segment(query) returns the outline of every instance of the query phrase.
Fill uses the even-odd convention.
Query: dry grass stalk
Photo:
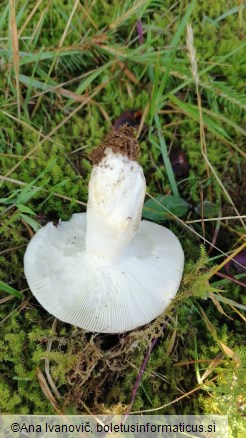
[[[36,372],[39,382],[41,388],[44,394],[50,402],[51,404],[58,414],[60,414],[60,410],[59,409],[58,404],[50,390],[50,389],[44,376],[40,368],[38,367],[36,367]]]
[[[16,22],[15,5],[15,0],[10,0],[9,7],[10,5],[10,24],[9,22],[11,38],[12,46],[13,59],[15,74],[16,87],[17,107],[18,113],[18,117],[20,117],[20,98],[19,77],[19,52],[18,35]]]
[[[147,409],[139,411],[131,411],[131,414],[136,414],[134,415],[140,414],[154,412],[156,412],[165,408],[176,403],[185,398],[190,396],[192,394],[201,389],[205,386],[210,384],[210,383],[214,381],[218,378],[216,375],[215,377],[208,381],[197,385],[195,388],[187,392],[181,396],[175,399],[170,402],[156,408]]]
[[[62,47],[68,31],[70,25],[75,12],[79,2],[79,0],[76,0],[73,8],[68,21],[58,46],[60,48]]]
[[[46,357],[45,360],[45,371],[47,379],[52,390],[58,400],[62,400],[60,399],[62,398],[54,382],[50,373],[50,361],[49,357]],[[53,341],[51,337],[48,341],[47,345],[47,349],[46,352],[49,353],[51,352],[52,344]],[[57,323],[57,319],[55,318],[52,325],[52,332],[56,333]]]
[[[194,45],[193,32],[191,24],[187,24],[187,33],[186,42],[188,51],[188,55],[191,65],[191,70],[194,80],[196,88],[197,100],[199,112],[200,130],[200,136],[201,150],[203,157],[207,157],[207,151],[205,134],[204,127],[202,112],[202,104],[201,97],[199,89],[199,80],[197,62],[196,51]],[[210,178],[210,172],[209,167],[206,159],[206,165],[207,177]],[[210,197],[211,199],[211,192]]]
[[[219,271],[220,271],[223,266],[224,266],[231,260],[246,247],[246,242],[245,242],[231,254],[219,265],[215,267],[215,269],[211,271],[210,278],[214,275]]]
[[[23,32],[26,27],[31,20],[35,13],[39,7],[43,0],[39,0],[36,4],[31,12],[28,16],[18,33],[18,37],[20,37],[20,36]]]
[[[190,60],[191,65],[191,69],[192,73],[196,86],[198,86],[199,82],[198,69],[197,64],[196,51],[194,46],[193,33],[192,27],[189,23],[187,26],[187,28],[186,43],[188,51],[188,56]]]
[[[60,194],[55,192],[52,192],[52,195],[59,198],[67,200],[71,202],[72,201],[80,205],[87,206],[87,204],[83,202],[76,199],[71,198],[65,195]],[[13,183],[24,187],[25,186],[28,184],[22,181],[11,178],[5,177],[7,176],[0,175],[0,181]],[[46,189],[43,188],[42,190],[46,193],[50,194],[50,191]],[[33,188],[37,188],[39,186],[35,186],[34,184]]]

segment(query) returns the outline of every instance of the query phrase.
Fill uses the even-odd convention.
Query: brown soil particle
[[[119,153],[125,156],[134,161],[138,161],[137,160],[139,152],[139,144],[137,139],[135,135],[135,131],[133,127],[124,125],[118,129],[114,129],[110,131],[110,132],[100,146],[91,153],[90,158],[94,165],[99,164],[104,157],[106,148],[111,148],[114,153]]]

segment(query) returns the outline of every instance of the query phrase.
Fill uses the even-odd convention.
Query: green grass
[[[6,2],[1,5],[0,24],[0,169],[0,213],[1,217],[0,276],[0,411],[7,413],[86,413],[88,408],[92,413],[123,412],[128,407],[133,386],[151,340],[157,334],[161,338],[152,352],[131,411],[147,411],[154,408],[153,413],[182,414],[200,413],[229,414],[231,434],[238,437],[242,432],[245,409],[245,302],[244,290],[245,274],[240,274],[232,267],[230,272],[238,282],[216,276],[217,272],[225,274],[223,262],[245,242],[245,108],[244,79],[246,75],[245,8],[242,1],[155,1],[145,0],[127,1],[120,7],[117,1],[66,2],[59,0],[55,2]],[[102,335],[93,336],[77,328],[56,321],[41,308],[28,289],[23,270],[23,257],[26,246],[33,234],[40,226],[40,217],[67,220],[76,212],[85,211],[91,165],[88,156],[109,130],[114,120],[126,109],[143,110],[143,123],[149,127],[144,138],[140,133],[141,161],[147,181],[147,193],[144,214],[173,230],[180,239],[186,255],[186,268],[180,291],[174,304],[176,312],[167,311],[171,318],[163,336],[160,326],[164,314],[150,325],[118,338]],[[175,176],[170,160],[170,151],[176,148],[184,150],[190,163],[189,175],[182,178]],[[196,63],[199,79],[197,84],[186,44],[186,29],[188,23],[192,25]],[[140,44],[136,26],[137,20],[141,23],[144,41]],[[207,255],[199,248],[205,243]],[[44,377],[47,387],[40,384]]]

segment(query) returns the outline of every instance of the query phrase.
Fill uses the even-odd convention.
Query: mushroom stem
[[[105,149],[104,156],[98,164],[94,166],[91,175],[89,186],[89,195],[87,211],[86,251],[89,256],[107,262],[111,263],[118,260],[124,256],[124,250],[135,235],[141,220],[141,214],[145,195],[146,185],[142,168],[137,162],[119,152],[115,152],[110,147]]]

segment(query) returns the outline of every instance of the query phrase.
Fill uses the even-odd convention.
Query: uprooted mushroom
[[[127,331],[150,322],[164,311],[178,290],[183,270],[184,256],[182,248],[176,236],[169,229],[148,221],[141,221],[141,214],[145,195],[146,185],[142,168],[137,161],[139,146],[132,127],[123,126],[117,130],[112,130],[101,145],[92,154],[93,167],[90,179],[87,213],[74,214],[68,222],[60,222],[56,227],[50,222],[38,231],[29,244],[26,251],[24,261],[25,274],[31,290],[37,299],[46,310],[60,320],[80,327],[89,331],[109,333],[119,333]]]

